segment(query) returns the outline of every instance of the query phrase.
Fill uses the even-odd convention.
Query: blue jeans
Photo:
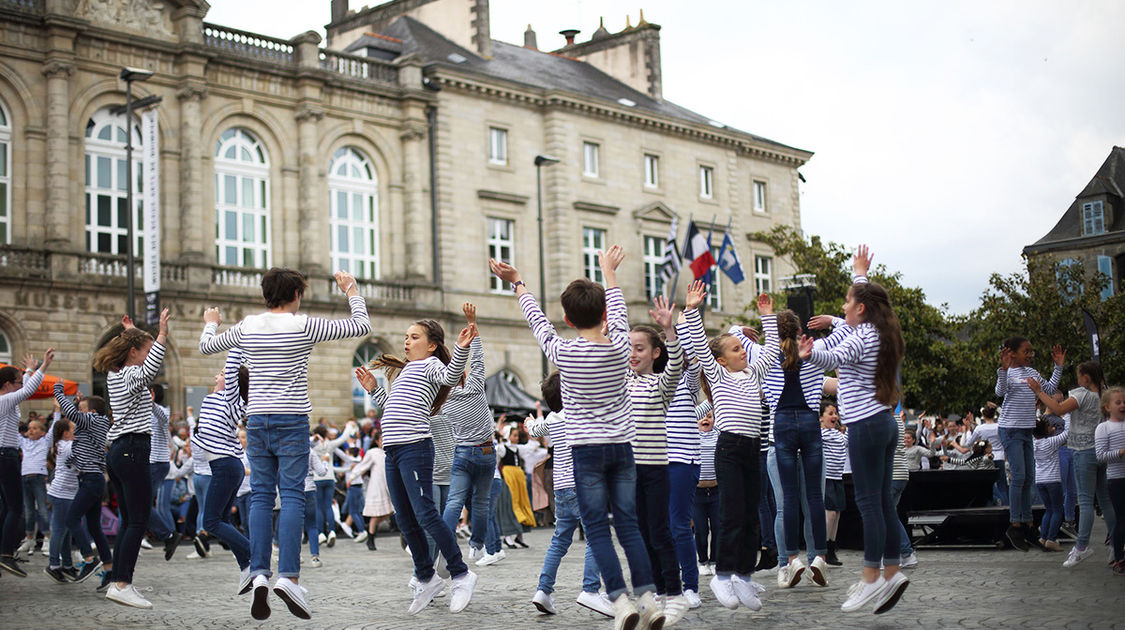
[[[159,540],[167,540],[175,531],[175,525],[170,513],[169,492],[173,481],[165,479],[170,469],[170,465],[168,461],[154,463],[150,462],[149,467],[153,496],[155,507],[150,515],[148,527]]]
[[[892,480],[895,448],[898,438],[898,425],[889,411],[882,411],[866,418],[847,424],[849,457],[852,464],[856,503],[861,515],[863,526],[864,552],[863,567],[879,569],[881,565],[896,566],[900,564],[900,527],[895,506]]]
[[[1106,475],[1106,465],[1098,462],[1093,448],[1073,451],[1078,492],[1079,518],[1076,546],[1080,549],[1084,549],[1088,546],[1095,516],[1094,509],[1094,497],[1097,496],[1108,531],[1112,533],[1117,522],[1116,511],[1109,497]]]
[[[434,574],[433,563],[430,556],[425,534],[432,536],[438,549],[444,555],[451,577],[458,577],[468,571],[453,532],[442,521],[434,502],[432,476],[434,452],[432,438],[427,438],[418,442],[387,446],[385,466],[389,493],[395,512],[397,524],[410,549],[414,562],[414,576],[422,583],[428,582]]]
[[[1004,447],[1006,459],[1011,473],[1009,497],[1010,503],[1010,523],[1032,523],[1032,489],[1035,484],[1035,473],[1032,429],[1009,428],[1001,427],[998,431],[999,437]]]
[[[248,508],[249,494],[244,494],[235,498],[234,503],[239,519],[239,530],[248,537],[249,531],[249,512]]]
[[[682,583],[685,590],[699,591],[699,576],[694,537],[692,530],[693,505],[701,467],[697,464],[669,463],[668,468],[670,486],[669,507],[670,528],[681,572]]]
[[[766,549],[772,549],[777,550],[777,532],[784,528],[778,511],[781,503],[775,495],[774,484],[778,486],[777,491],[780,492],[780,485],[773,447],[769,447],[767,451],[759,453],[759,469],[763,471],[758,511],[761,528],[761,548]],[[775,526],[769,525],[776,522]],[[775,458],[770,460],[771,455]]]
[[[572,447],[576,491],[582,523],[586,530],[587,543],[591,548],[611,601],[615,601],[626,589],[621,566],[610,534],[609,513],[613,513],[613,525],[630,567],[634,595],[638,597],[653,590],[652,568],[638,527],[635,501],[637,478],[631,445],[627,443],[577,445]]]
[[[81,552],[84,558],[90,558],[93,554],[90,541],[96,544],[99,557],[103,563],[113,563],[113,557],[110,546],[101,526],[101,517],[102,499],[106,489],[106,481],[102,473],[80,473],[78,490],[67,511],[66,524],[74,540],[79,542]],[[85,534],[80,528],[85,518]]]
[[[707,488],[696,488],[693,506],[693,520],[695,527],[695,545],[699,563],[714,563],[718,555],[719,507],[719,488],[716,486]]]
[[[363,486],[359,484],[348,486],[346,498],[346,502],[348,506],[348,513],[352,518],[353,523],[352,527],[357,536],[360,531],[364,531],[366,522],[362,514],[365,504],[365,498]]]
[[[799,551],[799,539],[789,544],[785,531],[784,491],[780,481],[780,475],[777,465],[776,447],[771,447],[768,452],[767,459],[767,469],[771,481],[772,493],[777,507],[775,516],[772,522],[773,535],[777,545],[779,567],[787,566],[790,555],[797,555]],[[805,476],[803,467],[797,466],[798,478],[797,494],[802,509],[805,516],[803,532],[805,536],[808,562],[811,563],[816,556],[813,549],[808,546],[807,541],[813,540],[812,524],[809,514],[806,492],[804,492]],[[770,529],[770,521],[763,524],[762,530]]]
[[[193,475],[193,483],[198,509],[196,523],[196,533],[205,531],[213,533],[206,529],[203,519],[204,509],[207,500],[206,496],[208,491],[211,480],[211,475],[197,473]]]
[[[680,569],[670,529],[669,503],[670,487],[667,465],[636,465],[637,482],[635,492],[639,528],[649,556],[650,565],[653,571],[653,578],[657,593],[672,596],[682,595],[683,588],[680,578]]]
[[[489,554],[495,554],[501,551],[501,540],[499,527],[494,510],[497,499],[501,493],[501,489],[503,480],[493,477],[488,496],[488,519],[485,550]]]
[[[272,514],[276,492],[280,492],[281,505],[278,528],[279,557],[278,562],[278,575],[282,577],[298,577],[300,572],[301,525],[305,502],[304,482],[308,473],[309,443],[308,415],[284,414],[256,414],[247,417],[247,452],[251,467],[250,532],[249,538],[251,550],[250,570],[252,575],[271,575]]]
[[[66,525],[66,517],[73,500],[53,496],[49,498],[52,504],[50,523],[49,568],[69,567],[73,566],[71,551],[71,537],[70,532]],[[79,549],[89,549],[89,541],[84,539],[79,542]]]
[[[1044,514],[1040,524],[1040,538],[1049,541],[1056,541],[1059,528],[1064,518],[1063,509],[1064,502],[1063,495],[1063,487],[1061,482],[1037,483],[1037,488],[1045,506]]]
[[[33,474],[22,475],[25,530],[29,536],[34,534],[38,524],[38,531],[44,534],[49,532],[50,524],[48,516],[47,503],[46,475]]]
[[[316,490],[304,492],[304,506],[303,510],[304,520],[303,520],[305,531],[308,541],[310,556],[314,557],[319,555],[319,526],[318,515],[319,513],[317,500],[318,494]]]
[[[1063,521],[1069,521],[1074,518],[1077,501],[1077,492],[1073,451],[1064,444],[1059,449],[1060,471],[1063,494]]]
[[[993,501],[996,506],[1007,506],[1009,503],[1009,488],[1006,464],[1005,460],[999,459],[994,461],[995,466],[998,468],[999,472],[997,480],[993,488]]]
[[[774,431],[777,465],[783,491],[783,508],[786,539],[791,551],[796,548],[800,525],[800,498],[805,497],[805,517],[811,520],[812,537],[806,540],[809,556],[817,556],[826,554],[826,523],[822,489],[820,481],[823,477],[823,457],[819,417],[814,411],[781,410],[775,414]],[[800,491],[799,469],[804,475],[804,492]]]
[[[1107,491],[1110,501],[1107,505],[1111,506],[1115,513],[1125,513],[1125,479],[1118,479],[1107,480]],[[1125,524],[1115,523],[1114,527],[1110,529],[1111,542],[1115,561],[1125,561]]]
[[[573,535],[580,522],[578,502],[576,492],[572,487],[554,490],[555,504],[555,531],[545,555],[537,588],[548,594],[553,592],[558,567],[563,557],[567,552],[573,541]],[[584,563],[582,590],[589,593],[598,593],[600,584],[598,569],[591,548],[586,544]]]
[[[234,502],[236,494],[244,476],[244,469],[241,460],[235,457],[222,457],[211,460],[210,465],[212,473],[204,505],[203,516],[203,525],[205,530],[228,544],[240,569],[246,569],[250,563],[250,551],[249,540],[230,524],[231,508]]]
[[[462,510],[465,506],[471,489],[472,503],[469,510],[472,533],[469,545],[475,549],[484,548],[488,527],[489,505],[489,494],[496,465],[496,457],[493,447],[487,447],[490,452],[486,453],[484,447],[476,446],[456,446],[450,474],[449,496],[442,515],[443,520],[450,531],[455,531]]]
[[[141,433],[127,433],[114,440],[109,447],[106,460],[110,479],[116,493],[121,517],[114,548],[112,577],[114,581],[128,584],[132,583],[135,566],[152,507],[151,479],[148,468],[151,445],[150,435]]]
[[[897,506],[908,483],[908,480],[892,480],[892,486],[893,498],[896,509],[896,521],[898,522],[900,539],[900,555],[903,559],[914,553],[910,538],[903,524],[902,519],[897,517]]]
[[[432,494],[435,507],[440,517],[443,513],[447,505],[450,487],[448,484],[442,484],[434,483],[432,489]],[[436,561],[437,555],[439,550],[433,537],[426,531],[425,536],[429,551],[431,562]],[[454,532],[456,528],[451,528],[449,531]]]
[[[335,482],[331,479],[315,480],[315,492],[314,511],[319,517],[318,525],[319,531],[323,533],[327,536],[330,532],[334,532],[336,527],[335,516],[332,507],[335,486]]]

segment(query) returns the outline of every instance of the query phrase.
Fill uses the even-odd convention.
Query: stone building
[[[510,292],[486,273],[489,256],[514,261],[536,294],[546,294],[550,315],[563,326],[556,296],[570,279],[584,274],[600,279],[594,252],[618,242],[631,254],[619,276],[635,317],[648,317],[642,303],[661,289],[656,271],[671,220],[694,218],[719,244],[729,223],[748,279],[739,286],[721,278],[712,320],[738,312],[759,289],[771,289],[791,268],[745,235],[781,223],[800,227],[797,170],[812,154],[726,126],[664,100],[660,80],[659,27],[643,20],[617,34],[600,28],[587,43],[570,41],[556,52],[539,51],[533,31],[522,46],[491,40],[487,0],[397,0],[356,12],[343,0],[333,0],[325,47],[315,31],[284,39],[209,24],[205,0],[0,0],[0,361],[56,346],[55,374],[97,386],[90,369],[92,353],[117,331],[126,305],[126,189],[123,67],[146,68],[153,78],[132,84],[134,98],[156,96],[161,254],[161,302],[173,310],[172,336],[162,376],[176,409],[200,398],[222,358],[199,356],[196,347],[204,307],[220,306],[228,323],[260,309],[259,274],[270,265],[300,268],[311,282],[302,310],[335,318],[348,312],[329,275],[337,267],[355,272],[373,320],[373,336],[318,346],[309,365],[315,416],[345,418],[363,407],[350,376],[354,364],[383,352],[401,351],[401,336],[412,320],[431,316],[455,332],[463,300],[479,304],[489,366],[534,392],[541,358]],[[142,154],[139,113],[133,125],[135,222],[143,228]],[[538,284],[537,174],[541,174],[546,292]],[[560,160],[536,171],[537,154]],[[137,230],[135,247],[142,252],[143,230]]]
[[[1102,291],[1103,300],[1125,290],[1125,199],[1125,148],[1115,146],[1094,176],[1066,210],[1051,231],[1034,243],[1025,247],[1023,252],[1030,259],[1050,257],[1065,264],[1079,262],[1087,273],[1097,272],[1106,276],[1110,282]]]

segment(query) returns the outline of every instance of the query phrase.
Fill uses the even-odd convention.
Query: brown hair
[[[243,404],[248,403],[248,396],[249,374],[248,369],[246,365],[240,365],[239,367],[237,380],[239,388],[239,394]]]
[[[560,296],[560,301],[568,321],[577,328],[586,329],[594,327],[598,325],[606,311],[605,289],[600,285],[584,277],[571,282]]]
[[[899,321],[885,289],[876,283],[858,283],[851,286],[850,293],[854,300],[865,307],[866,322],[871,324],[876,329],[879,339],[879,348],[875,373],[876,400],[882,404],[894,406],[899,398],[898,372],[905,350],[905,346]]]
[[[130,351],[135,348],[139,349],[148,343],[153,341],[153,337],[149,333],[137,328],[128,328],[97,350],[93,360],[93,369],[99,372],[109,372],[118,371],[124,366]]]
[[[802,331],[799,318],[794,311],[786,309],[776,313],[776,319],[781,350],[783,355],[782,368],[787,371],[794,371],[799,369],[802,362],[799,355],[798,346],[798,338]]]
[[[266,304],[267,308],[276,308],[282,306],[302,297],[308,285],[303,274],[297,271],[290,269],[274,267],[267,271],[263,276],[261,282],[262,294]]]
[[[81,400],[86,403],[88,411],[112,419],[112,416],[104,398],[97,396],[86,396]]]
[[[448,365],[452,358],[450,351],[445,345],[445,336],[444,329],[437,321],[430,319],[417,320],[414,324],[423,328],[427,341],[437,345],[433,353],[443,364]],[[407,361],[394,355],[382,354],[380,357],[370,362],[368,366],[372,369],[383,368],[387,374],[388,380],[392,380],[402,368],[406,366]],[[439,389],[431,407],[431,415],[437,415],[448,397],[451,387],[442,385]],[[459,384],[463,383],[465,374],[462,374]]]
[[[657,373],[663,372],[668,361],[668,356],[667,349],[660,330],[648,324],[636,324],[630,330],[630,332],[637,332],[645,334],[648,338],[650,346],[660,350],[660,355],[653,360],[653,371]]]
[[[15,382],[22,373],[23,372],[16,367],[12,366],[6,366],[0,369],[0,388],[12,382]]]
[[[709,340],[708,347],[715,359],[720,358],[723,352],[722,345],[725,340],[734,336],[729,333],[723,333]]]
[[[62,417],[53,423],[52,428],[52,443],[47,456],[48,461],[52,467],[56,467],[57,447],[62,438],[63,434],[73,427],[71,423],[66,417]]]
[[[1088,361],[1080,364],[1076,368],[1078,373],[1087,376],[1091,381],[1092,386],[1099,393],[1106,389],[1106,385],[1105,381],[1104,372],[1100,364],[1095,361]]]

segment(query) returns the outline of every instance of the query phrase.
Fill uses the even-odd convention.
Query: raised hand
[[[475,323],[470,325],[462,329],[459,334],[456,344],[463,348],[467,348],[470,346],[472,339],[476,337],[478,333]]]
[[[34,355],[30,353],[26,353],[24,357],[23,362],[25,367],[25,371],[35,371],[39,364],[38,361]]]
[[[1052,359],[1056,365],[1061,366],[1065,363],[1066,352],[1061,345],[1056,344],[1052,348]]]
[[[340,290],[345,294],[350,296],[350,291],[356,288],[356,283],[353,275],[348,272],[340,269],[339,271],[335,272],[334,277]]]
[[[757,342],[759,338],[759,331],[752,327],[747,326],[743,326],[741,329],[742,334],[753,342]]]
[[[374,375],[368,370],[366,366],[361,366],[355,369],[355,374],[362,387],[370,394],[377,386],[377,381]]]
[[[690,310],[697,309],[703,302],[707,294],[705,283],[697,279],[689,285],[685,301],[685,310]]]
[[[520,281],[520,274],[516,268],[508,263],[493,259],[489,259],[489,264],[491,272],[498,277],[506,282],[513,283]]]
[[[624,250],[618,245],[612,245],[607,252],[598,252],[599,262],[603,272],[612,272],[616,271],[618,267],[623,260],[625,256]]]
[[[802,360],[806,360],[810,358],[813,347],[814,340],[806,335],[801,335],[798,344],[798,349],[799,355]]]
[[[675,308],[674,303],[670,303],[663,295],[657,295],[653,301],[653,308],[649,312],[655,322],[664,329],[669,329],[673,327],[673,319]]]
[[[475,325],[477,320],[477,310],[475,305],[470,302],[466,302],[461,306],[468,325]]]
[[[867,245],[860,245],[858,248],[853,260],[853,268],[855,275],[859,275],[866,276],[872,262],[873,254],[870,254],[869,249]]]
[[[757,307],[760,314],[764,316],[771,315],[774,313],[773,308],[773,298],[767,293],[761,293],[757,299]]]
[[[216,307],[210,307],[205,310],[203,314],[203,319],[206,324],[213,324],[217,325],[221,324],[222,319],[220,310]]]
[[[1037,396],[1041,391],[1041,386],[1037,378],[1030,377],[1025,379],[1028,386]]]
[[[128,330],[135,327],[134,323],[128,315],[124,315],[121,321],[122,325],[125,330]]]
[[[55,348],[48,348],[45,353],[43,359],[41,366],[41,369],[45,372],[50,364],[53,360],[55,352]]]
[[[811,330],[824,330],[828,329],[832,326],[833,316],[829,315],[818,315],[811,317],[808,323],[808,328]]]
[[[168,308],[164,308],[160,313],[158,329],[158,335],[167,338],[169,331],[170,311]]]
[[[1009,369],[1011,364],[1012,358],[1012,350],[1006,347],[1001,350],[1001,365],[1003,370]]]
[[[543,416],[542,410],[542,406],[541,402],[537,400],[535,403],[536,414],[535,418],[542,418]]]

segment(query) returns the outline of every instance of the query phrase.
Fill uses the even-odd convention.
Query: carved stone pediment
[[[134,31],[152,37],[171,37],[173,33],[170,12],[178,5],[159,0],[80,0],[76,8],[75,15],[105,27]]]
[[[662,202],[653,202],[638,209],[633,212],[634,219],[638,221],[651,221],[663,223],[670,223],[679,215]]]

